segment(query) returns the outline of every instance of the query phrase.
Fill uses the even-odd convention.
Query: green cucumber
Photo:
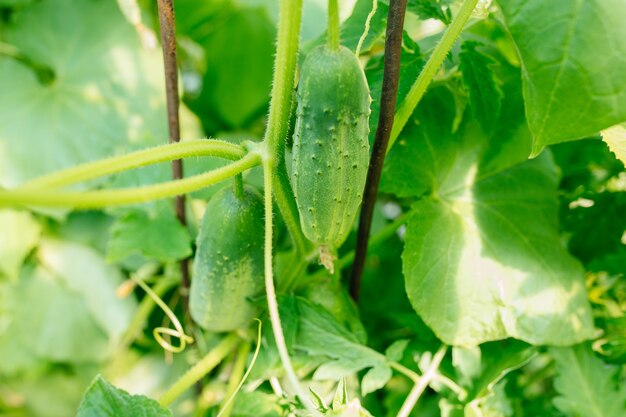
[[[264,228],[264,205],[260,193],[250,186],[243,186],[243,194],[234,187],[228,187],[217,192],[208,203],[202,221],[197,239],[197,250],[193,265],[193,274],[189,297],[189,309],[192,319],[206,330],[217,332],[225,332],[247,327],[256,314],[256,308],[247,299],[262,294],[264,286],[264,265],[263,250]]]
[[[308,54],[302,66],[297,94],[298,105],[293,147],[292,185],[300,216],[302,230],[306,237],[320,247],[320,261],[332,271],[332,260],[327,257],[345,241],[353,225],[362,197],[368,168],[369,146],[368,142],[370,105],[371,101],[365,76],[357,57],[348,49],[340,45],[336,50],[324,45],[315,48]]]

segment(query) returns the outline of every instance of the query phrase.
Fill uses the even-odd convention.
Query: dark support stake
[[[158,12],[164,61],[167,107],[170,142],[179,142],[180,140],[178,83],[176,49],[175,20],[173,0],[158,0]],[[186,307],[190,282],[188,260],[184,259],[180,263],[182,278],[182,296]],[[175,209],[177,217],[182,225],[186,225],[185,202],[185,195],[176,196],[175,203]],[[179,179],[183,178],[183,169],[182,160],[174,160],[172,163],[172,175],[173,179]]]
[[[355,255],[350,283],[350,293],[354,300],[358,301],[360,293],[362,276],[363,274],[373,212],[377,197],[381,173],[393,124],[399,78],[400,61],[404,19],[407,0],[391,0],[388,13],[384,59],[384,69],[379,120],[368,172],[359,222]]]

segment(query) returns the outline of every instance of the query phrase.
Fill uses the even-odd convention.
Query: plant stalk
[[[177,59],[175,24],[175,16],[173,0],[158,0],[157,4],[162,48],[164,63],[164,69],[169,136],[169,143],[175,143],[180,142],[179,99],[178,84]],[[188,311],[188,293],[190,285],[189,258],[179,260],[179,265],[181,273],[181,294],[185,311]],[[174,205],[177,219],[182,226],[186,228],[185,194],[175,196]],[[184,178],[183,163],[182,159],[172,160],[172,179],[175,180]]]
[[[339,17],[338,8],[338,4],[337,0],[328,0],[328,13],[327,36],[327,44],[328,48],[335,51],[339,49],[340,41],[339,39],[340,35]]]
[[[385,46],[383,79],[379,119],[367,176],[359,222],[355,255],[350,282],[350,293],[354,300],[358,302],[367,251],[368,242],[374,208],[377,198],[380,179],[388,144],[394,121],[394,114],[399,80],[400,64],[404,20],[407,0],[398,0],[390,3],[388,14]]]
[[[436,74],[453,45],[472,13],[477,4],[478,0],[465,0],[460,10],[444,33],[439,42],[403,101],[399,106],[395,116],[392,130],[390,136],[388,150],[391,149],[405,125],[425,93],[427,88]]]
[[[435,354],[429,367],[410,391],[397,416],[398,417],[408,417],[424,391],[435,377],[438,369],[447,351],[447,346],[443,345]]]
[[[248,154],[241,159],[227,165],[199,175],[153,185],[120,189],[81,192],[63,191],[52,191],[30,188],[20,188],[8,190],[0,190],[0,206],[22,206],[66,207],[78,209],[92,209],[120,205],[127,205],[147,202],[153,200],[172,197],[180,194],[189,193],[206,187],[222,181],[253,167],[260,164],[261,158],[258,154]]]
[[[232,351],[240,340],[234,333],[228,335],[199,362],[191,368],[164,393],[159,400],[160,406],[167,407],[189,388],[211,371]]]
[[[302,0],[280,0],[280,6],[277,44],[268,123],[264,139],[269,155],[272,155],[275,166],[275,175],[272,180],[275,188],[274,197],[296,248],[300,253],[305,253],[307,246],[306,240],[300,228],[299,214],[293,196],[284,161],[284,154],[285,140],[289,131],[289,121],[292,108],[293,90],[295,83],[295,77],[301,20]]]
[[[263,162],[264,171],[265,232],[264,253],[265,287],[269,314],[275,341],[281,362],[289,381],[300,400],[313,415],[317,415],[299,381],[292,364],[289,355],[281,323],[273,276],[273,215],[272,192],[272,178],[273,172],[271,159]]]
[[[242,147],[221,140],[194,140],[155,147],[134,152],[124,155],[120,155],[78,165],[33,179],[21,185],[19,189],[41,188],[43,189],[58,188],[104,176],[157,163],[169,161],[173,159],[190,157],[211,156],[234,160],[241,158],[247,154]]]

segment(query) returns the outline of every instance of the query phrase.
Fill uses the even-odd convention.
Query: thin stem
[[[404,20],[407,0],[398,0],[390,3],[388,14],[384,58],[384,68],[379,119],[364,191],[362,208],[360,214],[355,257],[350,282],[350,293],[354,300],[358,301],[360,295],[361,283],[364,267],[372,218],[378,192],[380,178],[390,135],[394,121],[394,114],[398,87],[400,67],[400,61]]]
[[[189,388],[216,367],[234,348],[240,340],[237,335],[231,333],[221,340],[219,344],[213,349],[195,365],[191,368],[164,393],[159,400],[160,406],[167,407]]]
[[[142,299],[130,324],[121,339],[117,348],[117,352],[122,353],[129,347],[145,325],[149,316],[154,309],[156,305],[155,301],[151,297],[147,296]],[[164,294],[179,283],[179,280],[175,279],[159,279],[152,290],[159,297],[163,297]]]
[[[234,178],[234,184],[235,194],[239,199],[243,199],[245,194],[244,193],[244,187],[243,178],[242,174],[237,174]]]
[[[269,315],[276,344],[280,359],[287,376],[296,394],[307,409],[309,411],[316,415],[316,411],[308,401],[307,396],[300,383],[291,362],[281,324],[273,277],[273,215],[272,192],[272,178],[273,172],[271,157],[263,162],[264,175],[265,228],[264,256],[265,276],[265,284]]]
[[[444,33],[424,67],[403,102],[399,105],[395,116],[388,149],[391,149],[396,140],[423,96],[428,86],[436,74],[440,67],[471,15],[478,1],[479,0],[465,0],[461,8],[458,13]]]
[[[256,154],[248,154],[240,160],[205,173],[183,179],[145,186],[113,190],[79,192],[65,191],[52,191],[28,188],[20,188],[9,190],[0,190],[0,206],[18,206],[71,207],[77,209],[89,209],[141,203],[195,191],[224,180],[253,167],[260,163],[260,156]]]
[[[246,362],[251,349],[250,343],[245,342],[241,344],[237,354],[227,386],[225,396],[225,401],[222,405],[220,410],[218,413],[218,417],[229,417],[231,413],[234,403],[230,401],[237,391],[240,382],[245,371]]]
[[[301,230],[299,216],[289,181],[284,160],[284,154],[285,140],[288,134],[290,113],[292,108],[293,95],[301,19],[302,0],[280,0],[279,24],[269,116],[264,141],[267,145],[268,151],[275,162],[275,175],[272,181],[275,188],[274,196],[287,228],[297,250],[302,253],[306,251],[307,244]]]
[[[399,372],[404,375],[408,378],[415,384],[419,383],[420,377],[416,372],[415,372],[401,364],[396,362],[391,361],[390,363],[389,361],[389,366],[393,369]]]
[[[125,155],[116,156],[74,166],[69,168],[36,178],[21,185],[19,189],[34,188],[57,188],[132,169],[180,158],[207,156],[211,156],[234,160],[242,158],[246,153],[242,147],[221,140],[193,140],[173,144],[163,145],[130,153]]]
[[[334,50],[339,50],[339,31],[340,33],[339,21],[338,4],[337,0],[328,0],[328,14],[327,37],[327,45],[329,49]]]
[[[260,351],[262,335],[262,322],[258,319],[256,319],[258,322],[257,338],[256,343],[256,347],[251,360],[248,368],[244,375],[240,378],[239,382],[232,392],[231,396],[227,396],[226,402],[222,404],[222,406],[224,413],[228,412],[229,414],[232,408],[231,404],[234,400],[237,394],[241,389],[243,385],[249,376],[258,357]],[[223,417],[222,411],[215,417]],[[244,358],[244,360],[247,356],[247,352]],[[245,359],[242,364],[245,365]]]
[[[157,4],[164,62],[164,68],[169,135],[169,143],[180,143],[179,101],[176,47],[175,16],[173,0],[158,0]],[[188,259],[181,259],[179,263],[181,274],[181,294],[185,311],[188,311],[188,293],[190,282],[189,264]],[[185,195],[176,195],[174,203],[176,217],[181,225],[186,226]],[[172,160],[172,179],[176,180],[184,177],[182,159]]]
[[[361,49],[366,38],[367,38],[370,28],[371,21],[373,17],[376,13],[377,9],[378,0],[372,0],[372,8],[366,19],[365,23],[364,30],[359,40],[354,54],[358,57],[360,56]]]
[[[426,388],[437,374],[437,371],[447,351],[447,346],[443,345],[434,356],[432,361],[429,367],[420,378],[418,382],[414,386],[409,393],[396,417],[408,417]]]

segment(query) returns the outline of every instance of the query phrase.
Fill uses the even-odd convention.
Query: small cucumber
[[[264,228],[264,206],[260,193],[250,186],[244,186],[243,193],[239,195],[232,186],[218,191],[208,203],[202,221],[197,240],[197,250],[193,265],[193,274],[189,297],[189,310],[194,321],[207,330],[217,332],[231,331],[248,326],[257,311],[247,298],[261,295],[264,287],[264,267],[263,250]]]
[[[368,168],[369,148],[368,142],[370,105],[371,101],[365,76],[357,57],[348,49],[342,46],[335,50],[323,45],[315,48],[308,54],[302,66],[297,94],[298,105],[293,147],[292,184],[300,216],[302,230],[306,237],[320,247],[320,259],[328,269],[332,269],[332,262],[324,259],[325,254],[330,254],[344,242],[351,229],[361,201]]]

